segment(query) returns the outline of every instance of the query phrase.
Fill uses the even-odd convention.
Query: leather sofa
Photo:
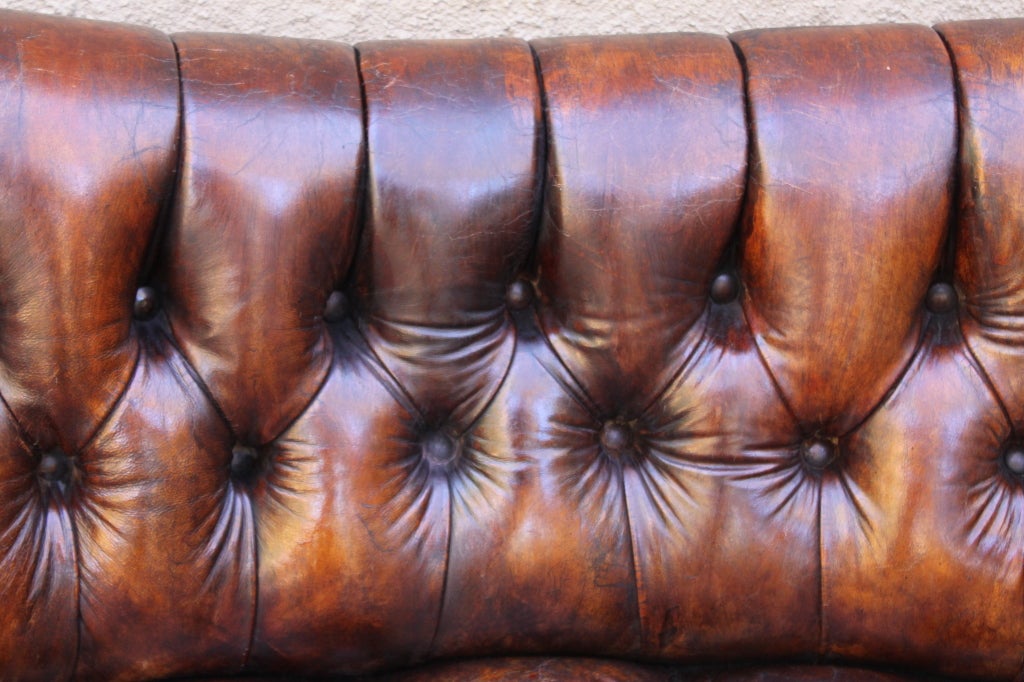
[[[775,680],[1020,679],[1024,649],[1024,21],[769,30],[722,36],[677,34],[566,39],[373,42],[352,47],[321,41],[210,34],[167,35],[140,28],[3,11],[0,33],[0,680],[374,676],[395,680]]]

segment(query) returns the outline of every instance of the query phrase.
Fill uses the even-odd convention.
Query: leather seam
[[[445,477],[445,481],[448,491],[447,518],[446,546],[444,560],[444,566],[439,599],[437,620],[429,643],[426,649],[426,655],[429,659],[434,653],[441,630],[445,615],[451,568],[452,533],[454,524],[454,491],[452,483],[452,475],[450,471]]]
[[[740,279],[742,280],[743,242],[747,233],[746,223],[750,218],[753,190],[755,180],[753,170],[759,163],[756,146],[756,127],[752,107],[749,82],[750,76],[745,54],[737,41],[731,35],[727,37],[733,48],[741,71],[745,127],[747,134],[746,144],[747,148],[744,189],[741,206],[741,213],[737,220],[740,233],[737,238],[736,270],[741,273]],[[740,299],[740,308],[744,323],[751,338],[759,360],[784,408],[789,415],[797,430],[802,431],[802,425],[781,386],[778,379],[766,360],[758,337],[751,323],[751,316],[748,310],[749,298],[741,290]]]
[[[818,573],[818,643],[816,660],[819,664],[826,656],[828,646],[827,635],[825,601],[826,589],[825,552],[822,516],[822,501],[824,490],[824,478],[817,482],[816,488],[817,492],[816,498],[817,515]]]
[[[878,411],[882,409],[891,398],[902,386],[907,376],[918,362],[920,356],[925,350],[925,342],[932,333],[931,325],[939,323],[926,313],[923,319],[919,317],[917,338],[913,348],[903,365],[895,375],[890,385],[873,406],[865,412],[864,416],[841,434],[839,438],[847,437],[863,427]]]
[[[641,605],[646,602],[642,598],[641,590],[644,583],[639,564],[639,555],[633,518],[630,508],[628,490],[626,484],[626,477],[629,473],[629,468],[621,468],[619,472],[619,481],[622,494],[624,511],[626,518],[626,529],[629,535],[629,543],[634,582],[634,590],[633,599],[639,633],[639,645],[642,650],[647,648],[647,639],[649,627]]]
[[[544,216],[547,209],[548,189],[548,165],[551,127],[548,114],[548,100],[540,57],[531,41],[525,41],[533,62],[540,112],[535,144],[535,151],[537,163],[537,169],[535,174],[536,192],[533,209],[534,215],[531,224],[531,241],[521,267],[532,274],[537,272],[536,262],[540,252],[540,240],[544,223]]]
[[[243,671],[247,668],[255,634],[256,620],[258,609],[258,538],[256,509],[251,493],[244,493],[246,500],[250,507],[250,512],[252,520],[252,589],[254,597],[249,628],[249,640],[242,650],[242,661],[238,671]],[[219,404],[213,397],[209,389],[175,338],[173,327],[168,316],[164,337],[178,355],[185,370],[196,386],[208,401],[211,407],[226,426],[228,431],[232,438],[237,440],[238,436]],[[227,486],[232,485],[229,479]]]
[[[69,525],[71,529],[74,557],[72,562],[75,570],[75,603],[76,637],[74,661],[70,669],[69,681],[77,678],[78,667],[81,661],[82,635],[84,628],[82,612],[81,581],[81,553],[79,532],[70,505],[66,505],[62,511],[67,514]]]

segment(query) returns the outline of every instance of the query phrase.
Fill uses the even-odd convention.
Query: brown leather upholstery
[[[869,680],[957,678],[1014,679],[1024,663],[1024,21],[754,31],[727,37],[686,35],[341,45],[316,41],[199,34],[168,36],[144,29],[3,11],[0,29],[0,680],[125,680],[213,676],[392,675],[386,679]]]

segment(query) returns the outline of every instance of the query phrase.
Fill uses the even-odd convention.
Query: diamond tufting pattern
[[[752,31],[726,37],[691,34],[522,40],[372,42],[352,47],[319,41],[205,34],[165,36],[142,28],[0,12],[0,680],[127,680],[210,675],[326,675],[375,673],[435,660],[496,656],[597,656],[666,665],[746,664],[867,666],[977,679],[1012,679],[1024,666],[1024,64],[1024,21]],[[535,659],[512,658],[510,670],[528,673]]]

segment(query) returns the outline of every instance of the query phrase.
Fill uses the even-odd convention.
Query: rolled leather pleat
[[[363,137],[360,92],[352,48],[326,42],[183,33],[174,37],[181,65],[183,114],[182,169],[174,210],[164,242],[161,278],[166,290],[168,316],[176,339],[229,422],[238,440],[255,446],[269,442],[300,414],[324,379],[331,360],[331,345],[323,317],[330,293],[342,281],[354,254]]]
[[[932,30],[918,26],[871,27],[752,31],[733,36],[746,64],[752,137],[752,164],[741,260],[746,290],[744,307],[759,348],[796,417],[806,431],[838,436],[862,422],[897,380],[919,342],[924,296],[937,271],[951,206],[951,182],[957,139],[952,73],[943,45]]]
[[[963,297],[962,322],[965,338],[993,384],[1019,435],[1024,429],[1024,270],[1019,266],[1024,255],[1024,204],[1019,195],[1024,177],[1024,138],[1019,134],[1024,125],[1024,72],[1018,58],[1024,46],[1024,20],[945,23],[937,27],[949,46],[956,68],[960,94],[962,138],[959,172],[960,190],[956,267],[957,285]]]

